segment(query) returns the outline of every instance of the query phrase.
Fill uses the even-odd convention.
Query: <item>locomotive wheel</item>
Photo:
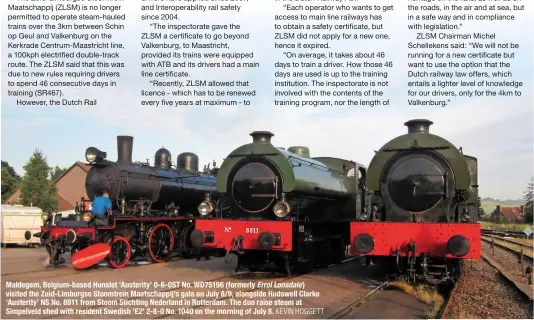
[[[122,268],[126,266],[130,260],[131,256],[131,247],[129,242],[125,237],[119,236],[114,238],[113,242],[111,243],[111,247],[109,255],[109,263],[113,268],[117,269]]]
[[[157,263],[161,263],[166,261],[169,257],[171,253],[174,248],[174,236],[172,231],[170,227],[165,224],[159,224],[151,228],[149,235],[148,244],[148,251],[150,260]]]
[[[191,258],[192,254],[193,251],[191,249],[193,246],[190,239],[191,235],[192,232],[194,228],[193,224],[190,224],[182,228],[180,235],[181,248],[183,249],[182,256],[185,260]]]

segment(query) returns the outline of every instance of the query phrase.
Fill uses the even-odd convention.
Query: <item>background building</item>
[[[56,193],[55,197],[58,204],[58,211],[63,211],[72,210],[76,204],[76,202],[80,202],[82,197],[88,199],[85,188],[85,182],[87,174],[90,168],[90,166],[80,162],[76,162],[52,183],[56,188]],[[7,204],[17,204],[21,196],[20,189],[16,189],[13,193],[4,203]]]
[[[499,223],[524,223],[524,206],[516,207],[502,207],[499,205],[497,205],[494,211],[491,213],[490,218],[491,221]]]

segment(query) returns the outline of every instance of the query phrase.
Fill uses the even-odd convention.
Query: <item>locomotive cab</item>
[[[479,212],[478,211],[478,162],[477,158],[468,155],[464,155],[465,160],[466,160],[471,178],[471,183],[469,195],[465,201],[458,205],[457,219],[458,221],[475,223],[478,219]]]

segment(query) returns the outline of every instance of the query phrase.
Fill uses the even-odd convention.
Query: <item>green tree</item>
[[[530,181],[527,185],[527,189],[525,190],[523,199],[525,200],[524,210],[525,222],[530,223],[534,222],[533,221],[533,204],[534,196],[533,198],[534,181],[534,177],[531,177]]]
[[[1,161],[1,197],[2,201],[6,200],[12,193],[16,189],[17,185],[20,180],[20,176],[15,172],[14,168],[9,165],[7,161]]]
[[[30,205],[38,207],[45,211],[51,210],[53,211],[57,210],[57,202],[55,198],[56,188],[50,184],[49,178],[52,168],[48,166],[47,160],[40,150],[36,150],[23,168],[24,168],[25,174],[20,182],[21,198],[21,203],[28,206]]]
[[[478,218],[481,220],[485,218],[485,213],[483,208],[482,207],[481,198],[479,194],[477,197],[478,216]]]
[[[63,174],[67,169],[65,168],[61,168],[58,166],[56,166],[56,167],[52,169],[51,174],[51,182],[53,182]]]

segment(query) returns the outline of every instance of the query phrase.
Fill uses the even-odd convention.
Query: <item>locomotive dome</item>
[[[177,158],[177,168],[191,172],[198,172],[199,162],[199,158],[196,154],[189,152],[186,152],[179,154]]]
[[[293,146],[288,148],[288,151],[298,155],[305,158],[310,158],[310,151],[308,147],[302,146]]]
[[[158,168],[171,168],[172,164],[172,157],[170,151],[163,147],[156,151],[154,158],[154,166]]]

